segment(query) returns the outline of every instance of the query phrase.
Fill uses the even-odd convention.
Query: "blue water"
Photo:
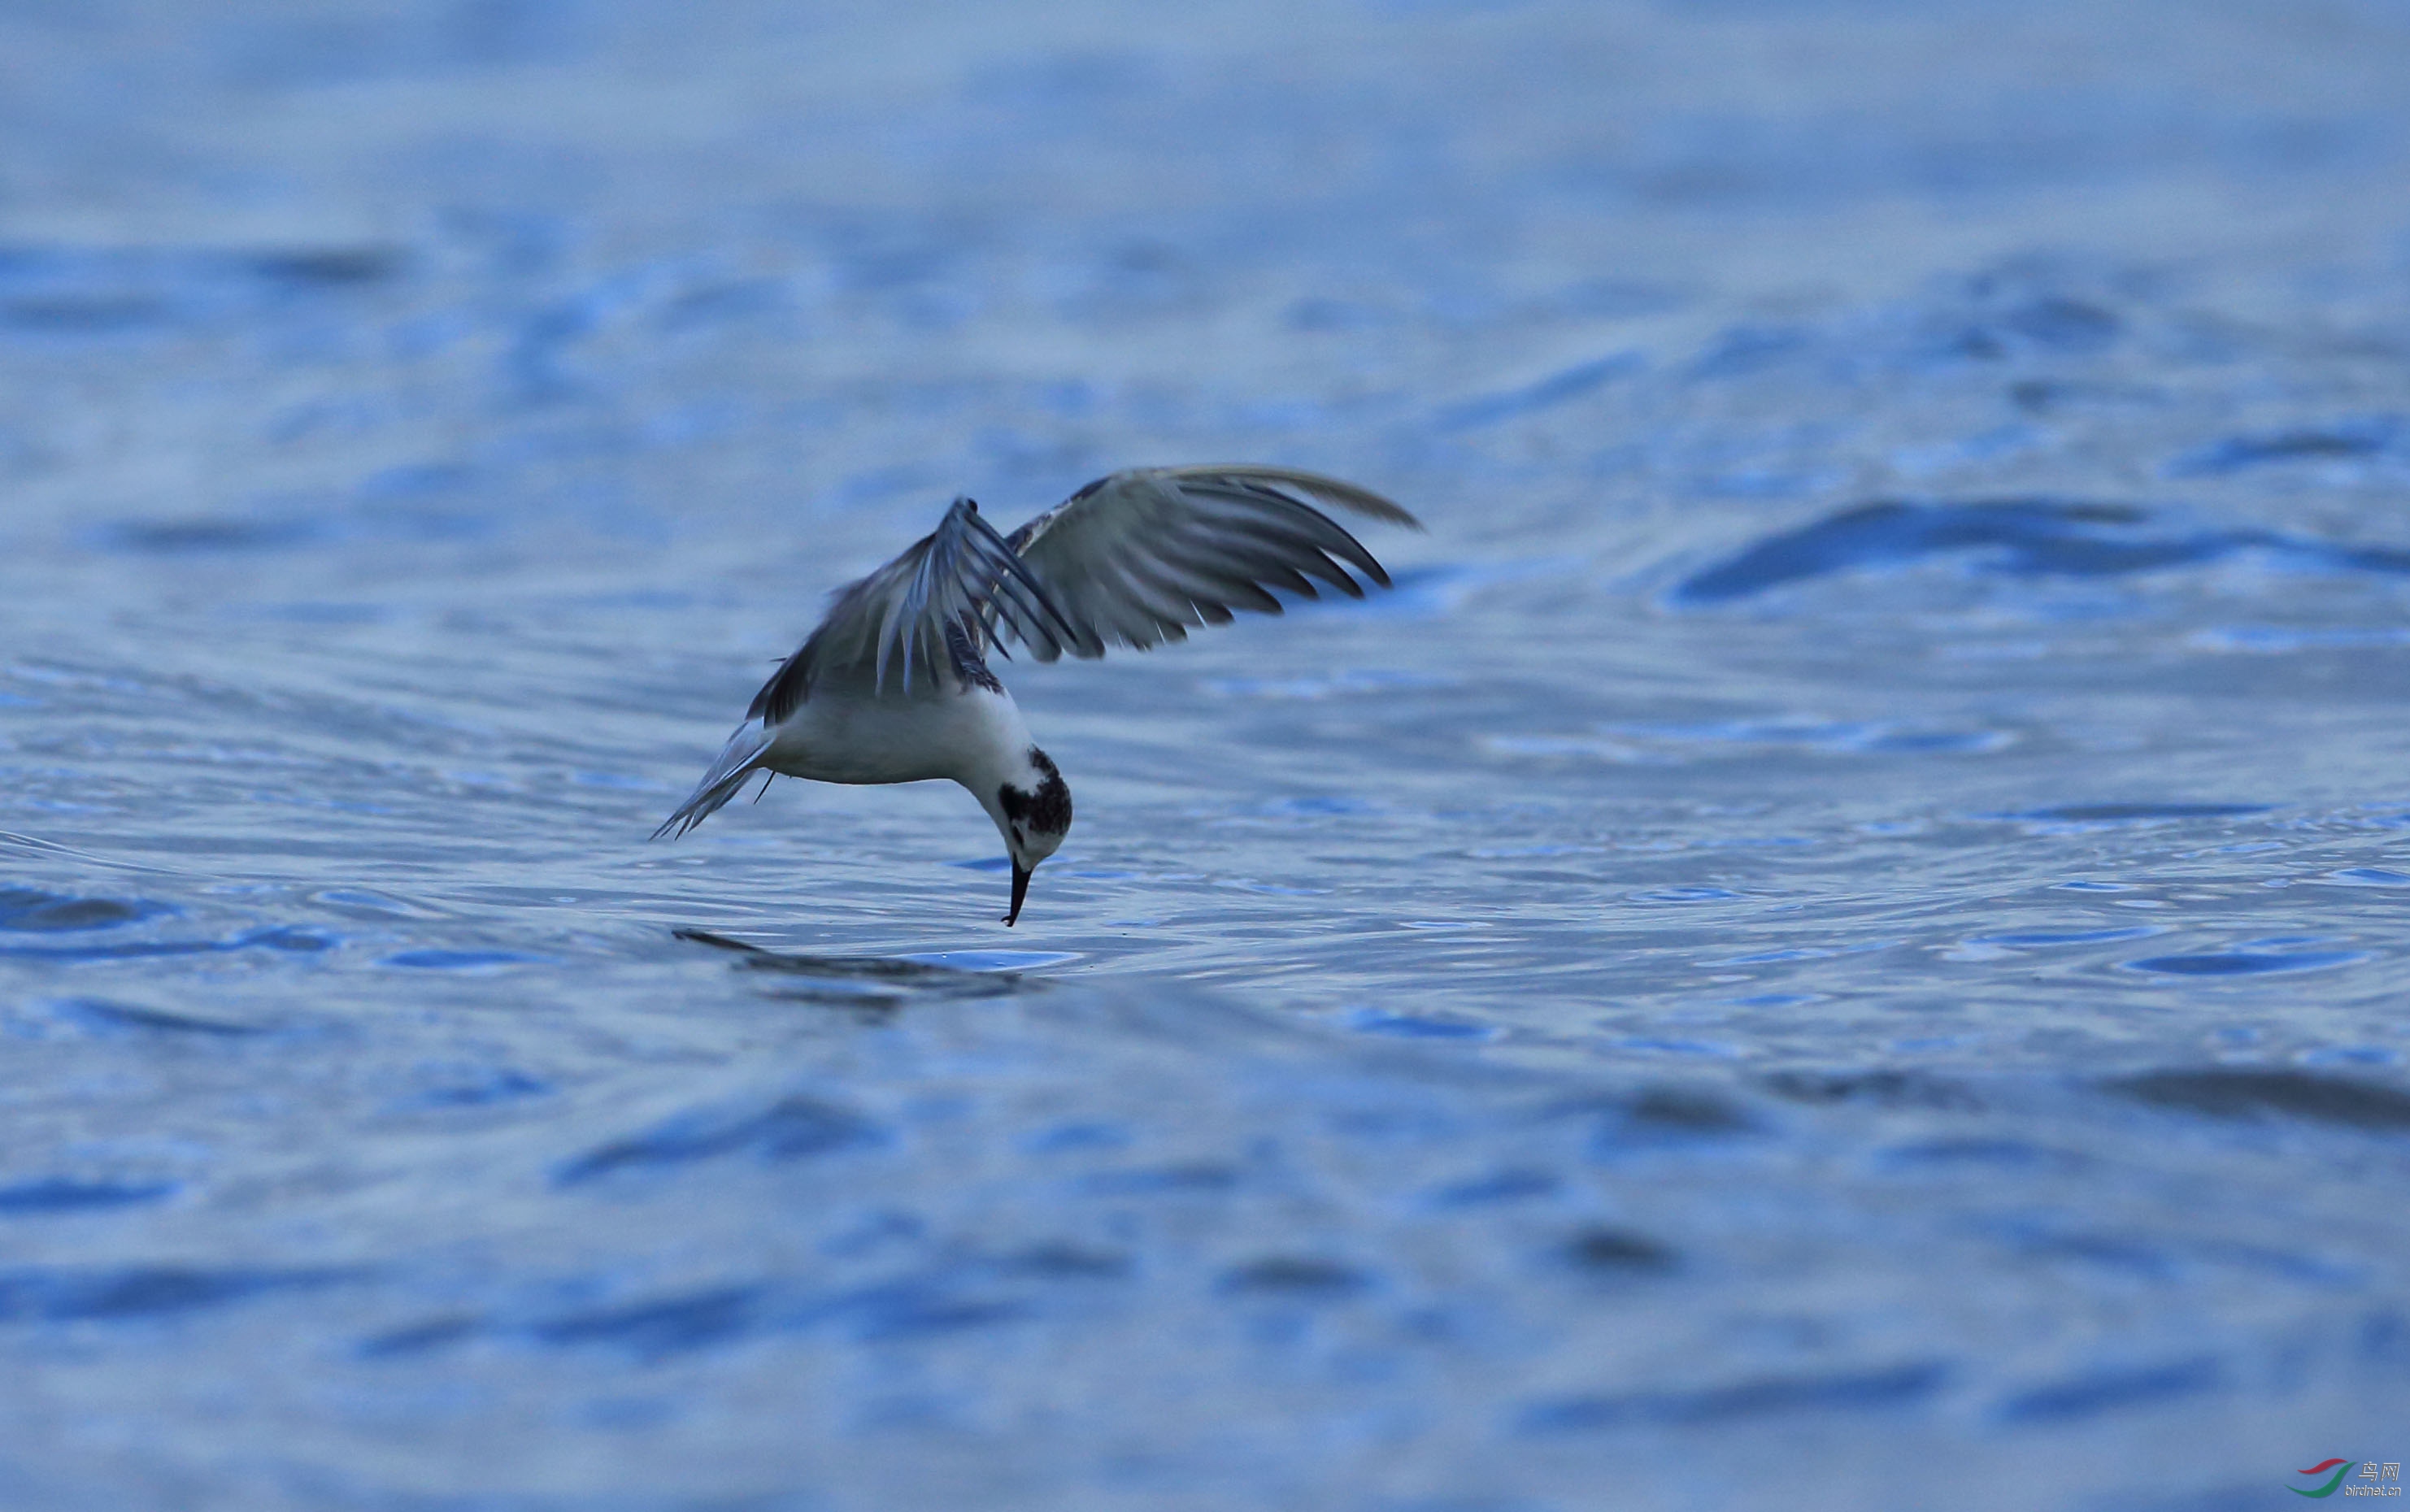
[[[1433,1512],[1654,1507],[2240,1508],[2279,1505],[2303,1464],[2410,1458],[2410,20],[2391,4],[1417,4],[819,7],[544,1],[189,5],[0,8],[0,1505],[51,1509],[1280,1508]],[[1119,465],[1243,458],[1328,469],[1401,499],[1431,531],[1370,535],[1399,587],[1103,662],[1003,670],[1078,795],[1079,823],[1009,932],[996,836],[960,791],[777,786],[675,844],[646,842],[830,589],[923,532],[956,491],[1015,521]]]

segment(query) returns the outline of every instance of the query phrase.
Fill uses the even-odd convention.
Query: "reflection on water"
[[[2402,1419],[2403,1060],[2410,397],[2403,386],[2401,27],[2383,8],[1853,7],[1183,8],[1136,26],[1083,6],[760,16],[742,4],[172,7],[138,0],[95,29],[53,6],[0,13],[14,175],[0,209],[0,1092],[10,1107],[0,1227],[0,1502],[31,1507],[928,1506],[2260,1505],[2306,1445],[2376,1453]],[[1366,603],[1294,605],[1147,656],[1001,669],[1079,796],[1080,821],[1009,934],[995,920],[993,828],[955,789],[775,786],[675,845],[643,839],[828,589],[914,540],[957,490],[1018,519],[1115,466],[1236,457],[1357,477],[1430,521]]]
[[[681,928],[671,932],[678,939],[733,953],[744,968],[811,980],[811,986],[783,986],[773,993],[791,1001],[821,1001],[842,1006],[894,1007],[915,999],[938,1000],[998,996],[1036,986],[1020,973],[1078,958],[1076,954],[1009,951],[946,951],[902,957],[827,957],[771,951],[704,929]]]
[[[1687,578],[1674,592],[1677,602],[1709,603],[1749,597],[1794,581],[1948,554],[1969,554],[1984,569],[2016,575],[2100,577],[2156,571],[2218,561],[2244,550],[2266,553],[2297,569],[2410,574],[2410,551],[2388,548],[2348,548],[2266,530],[2171,530],[2140,508],[2034,499],[1932,505],[1888,502],[1861,506],[1747,550],[1735,558]]]

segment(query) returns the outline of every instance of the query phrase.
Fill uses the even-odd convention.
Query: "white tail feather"
[[[652,839],[682,836],[735,796],[754,771],[760,769],[772,740],[760,720],[750,720],[738,727],[691,795],[653,834]]]

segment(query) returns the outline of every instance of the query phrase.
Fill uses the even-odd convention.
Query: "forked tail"
[[[738,727],[691,795],[654,832],[651,839],[682,836],[735,796],[754,771],[761,769],[771,741],[761,720],[750,720]]]

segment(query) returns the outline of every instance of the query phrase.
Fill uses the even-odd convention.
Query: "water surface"
[[[1139,20],[1079,5],[802,14],[747,4],[15,8],[0,220],[0,1496],[23,1507],[327,1508],[2261,1506],[2324,1458],[2402,1459],[2410,1362],[2404,692],[2410,692],[2408,31],[2391,7],[1372,5],[1276,9],[1237,0]],[[1003,670],[1078,795],[1079,823],[1009,932],[995,835],[959,790],[776,786],[675,844],[646,842],[831,587],[901,549],[961,490],[1015,521],[1115,466],[1240,457],[1325,468],[1398,497],[1431,532],[1370,535],[1398,590],[1239,625],[1145,656]]]

